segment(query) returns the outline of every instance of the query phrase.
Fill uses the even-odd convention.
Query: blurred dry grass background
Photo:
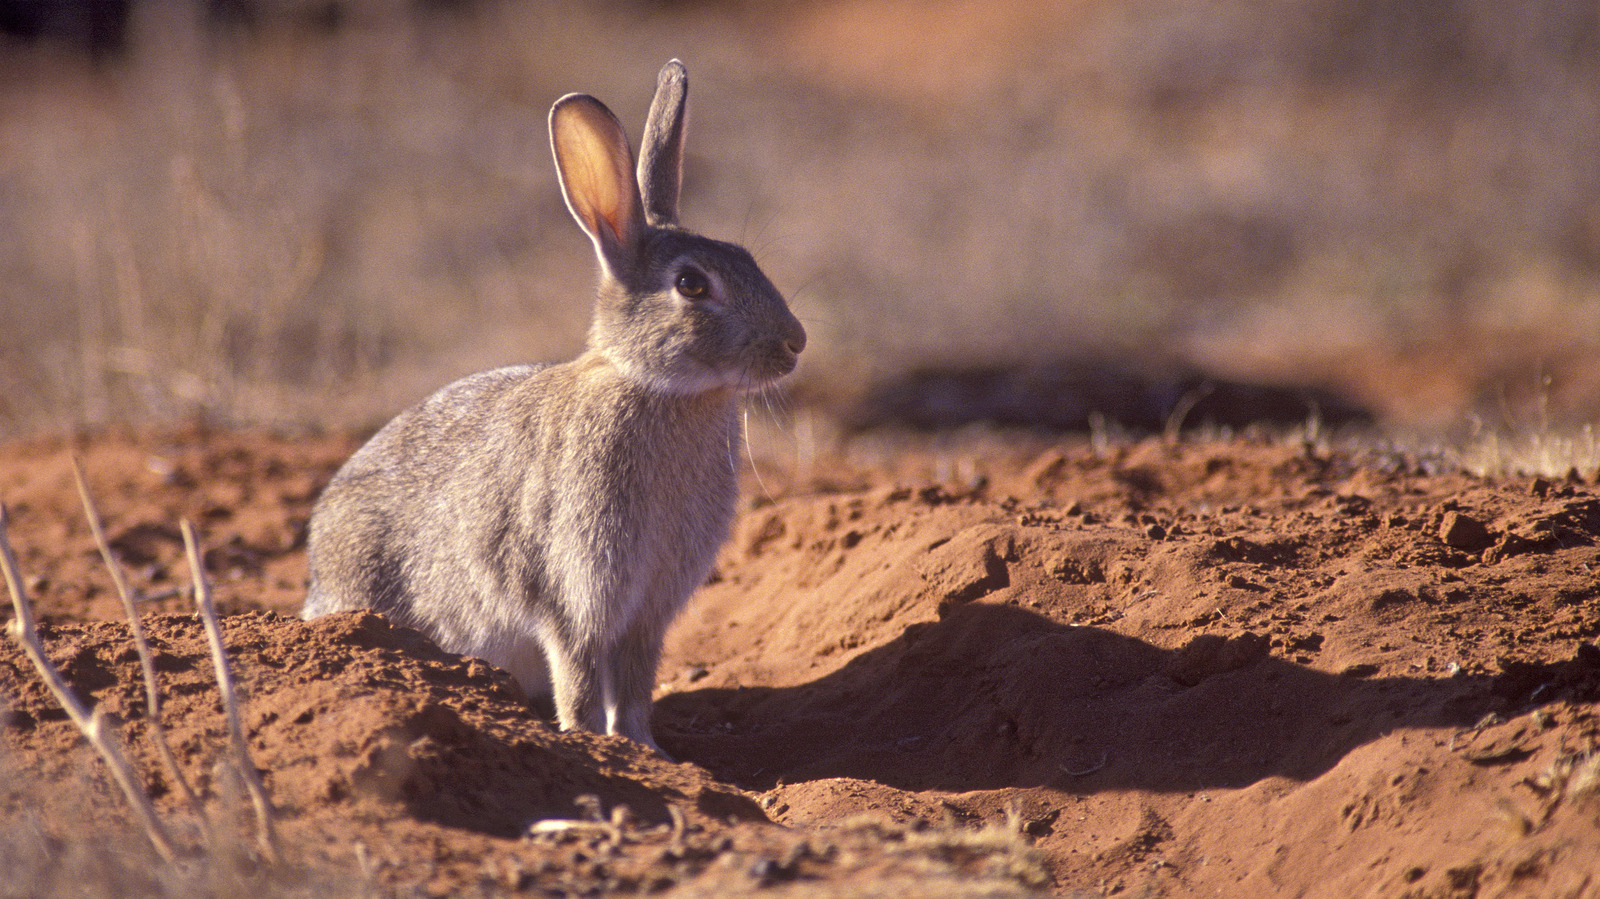
[[[592,258],[557,195],[544,126],[548,104],[570,89],[596,93],[637,132],[658,66],[673,55],[689,63],[694,91],[684,217],[692,228],[750,245],[814,336],[796,385],[799,399],[836,409],[916,371],[1094,366],[1108,374],[1175,367],[1233,381],[1319,388],[1369,410],[1390,430],[1435,431],[1484,422],[1550,429],[1600,420],[1600,8],[1590,0],[1279,0],[952,0],[587,0],[564,4],[445,0],[134,0],[122,49],[86,54],[62,38],[0,39],[0,433],[118,421],[184,418],[339,427],[371,425],[468,370],[576,354],[588,320]]]

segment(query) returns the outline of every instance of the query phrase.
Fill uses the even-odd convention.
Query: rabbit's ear
[[[614,273],[625,270],[633,257],[633,251],[646,226],[638,189],[633,179],[633,159],[623,127],[610,110],[593,97],[573,93],[558,100],[550,112],[551,142],[563,193],[572,215],[594,242],[603,263]]]
[[[662,68],[658,77],[658,86],[651,106],[642,140],[637,174],[648,222],[655,226],[675,225],[678,219],[678,204],[681,181],[683,147],[686,123],[687,75],[684,65],[674,58]]]

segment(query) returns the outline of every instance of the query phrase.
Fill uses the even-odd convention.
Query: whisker
[[[748,405],[743,409],[744,439],[746,454],[750,462],[752,472],[762,493],[769,502],[776,500],[768,488],[759,470],[751,445],[749,434],[749,409]]]
[[[789,298],[789,302],[792,308],[795,302],[801,298],[802,294],[817,284],[824,277],[820,272],[813,275],[806,281],[794,290]]]
[[[809,331],[821,326],[824,330],[835,331],[839,329],[841,320],[834,311],[823,307],[806,308],[804,293],[804,286],[791,294],[788,301],[791,311]]]

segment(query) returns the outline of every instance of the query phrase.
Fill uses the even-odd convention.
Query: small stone
[[[1479,521],[1459,512],[1451,511],[1443,516],[1440,527],[1440,537],[1443,542],[1451,547],[1470,552],[1480,551],[1490,546],[1494,542],[1486,527]]]

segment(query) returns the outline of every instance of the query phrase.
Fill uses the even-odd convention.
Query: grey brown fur
[[[479,656],[507,669],[532,693],[552,692],[561,727],[622,734],[656,748],[649,727],[652,686],[665,629],[708,573],[732,518],[742,435],[737,415],[739,397],[792,371],[806,336],[780,295],[744,249],[688,233],[676,224],[688,80],[676,59],[661,70],[636,173],[623,128],[601,103],[585,95],[564,96],[550,111],[552,145],[567,205],[596,248],[602,271],[588,347],[576,360],[558,365],[510,367],[466,377],[397,416],[344,464],[317,504],[309,527],[311,582],[302,617],[367,607],[427,633],[448,650]]]

